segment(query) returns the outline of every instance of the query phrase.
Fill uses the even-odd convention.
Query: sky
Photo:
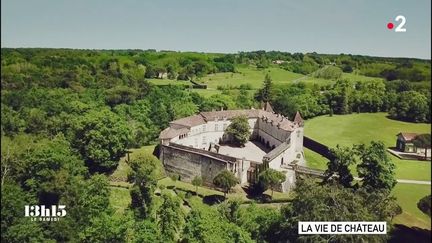
[[[296,0],[147,0],[1,0],[1,47],[39,47],[93,49],[147,49],[228,53],[236,53],[240,51],[267,50],[294,52],[313,52],[335,54],[339,53],[394,57],[410,57],[431,59],[431,0],[423,0]],[[387,29],[387,23],[392,22],[396,26],[400,23],[394,20],[399,14],[406,17],[405,32],[397,32]]]

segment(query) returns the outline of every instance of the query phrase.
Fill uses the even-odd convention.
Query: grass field
[[[373,140],[381,140],[388,146],[394,146],[396,141],[396,134],[402,131],[424,133],[430,133],[430,125],[410,123],[392,120],[387,118],[385,113],[365,113],[360,114],[325,116],[317,117],[305,122],[305,135],[331,147],[338,145],[349,146],[360,143],[367,143]],[[416,205],[420,198],[431,193],[429,185],[404,184],[398,183],[392,193],[397,197],[398,203],[403,208],[403,213],[394,219],[394,223],[404,224],[404,225],[430,229],[430,218],[421,212]],[[402,160],[390,155],[396,166],[396,177],[400,179],[426,180],[431,181],[431,162]],[[305,148],[304,151],[308,166],[320,169],[326,169],[327,159],[316,153],[310,150]],[[352,174],[357,174],[354,169]]]
[[[403,213],[394,218],[394,223],[401,224],[411,227],[413,226],[428,229],[431,227],[431,222],[429,217],[421,212],[417,207],[417,203],[419,199],[431,193],[431,189],[430,185],[404,184],[398,183],[393,190],[392,194],[397,198],[398,204],[402,207]],[[307,161],[308,166],[321,169],[326,169],[325,158],[318,154],[308,149],[304,149],[305,154]]]
[[[259,69],[252,67],[238,67],[236,73],[218,73],[209,75],[200,79],[199,82],[207,84],[208,88],[215,89],[219,86],[233,85],[238,86],[242,84],[247,84],[251,85],[253,89],[257,89],[261,87],[266,73],[269,73],[272,79],[275,84],[286,84],[290,83],[294,80],[301,78],[303,75],[291,72],[275,67],[271,67],[267,69]]]
[[[223,87],[232,86],[239,86],[242,84],[249,84],[253,90],[259,89],[262,85],[265,75],[268,73],[271,77],[275,85],[279,85],[290,84],[300,82],[310,85],[316,84],[323,85],[331,84],[335,82],[335,80],[328,80],[300,74],[284,70],[275,65],[265,69],[258,69],[252,66],[241,65],[235,69],[237,69],[235,73],[230,72],[210,74],[204,77],[198,78],[194,80],[200,83],[207,84],[207,89],[192,89],[191,91],[196,92],[205,97],[208,97],[212,95],[222,93],[222,91],[217,89],[219,85]],[[183,81],[164,79],[148,79],[149,82],[156,85],[190,85],[191,83],[187,81]],[[351,73],[343,73],[341,79],[353,81],[367,81],[379,78],[373,78]]]
[[[430,217],[420,211],[417,207],[417,202],[423,197],[427,195],[431,194],[431,189],[430,185],[402,184],[398,183],[393,190],[393,195],[397,198],[398,204],[402,207],[403,213],[394,218],[394,223],[403,224],[409,226],[414,226],[427,229],[430,229],[431,225],[431,221]]]
[[[368,143],[373,140],[379,140],[384,142],[387,147],[395,146],[396,138],[396,134],[402,131],[409,132],[426,133],[430,133],[430,124],[420,124],[404,122],[393,120],[386,117],[386,113],[361,113],[363,114],[335,115],[333,117],[325,116],[316,117],[305,122],[305,135],[322,143],[330,147],[335,147],[337,144],[345,146],[349,146],[360,143]],[[426,161],[401,160],[389,154],[396,165],[396,176],[398,179],[431,180],[431,163]],[[322,156],[305,149],[305,155],[310,167],[318,168],[325,168],[326,160]]]
[[[127,207],[128,207],[131,201],[130,192],[129,194],[129,189],[118,187],[110,187],[111,191],[110,196],[110,204],[113,208],[115,210],[115,214],[118,215],[122,215]]]

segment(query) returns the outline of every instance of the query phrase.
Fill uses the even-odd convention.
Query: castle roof
[[[206,122],[201,114],[196,114],[198,115],[195,115],[179,119],[170,122],[170,124],[174,124],[181,125],[187,127],[191,127],[199,125],[205,124]]]
[[[169,139],[173,138],[182,134],[188,133],[189,131],[189,129],[187,128],[183,128],[177,129],[170,127],[168,127],[161,132],[159,136],[159,139]]]
[[[199,114],[175,120],[170,123],[170,127],[162,131],[159,137],[160,139],[164,139],[173,138],[181,134],[189,132],[189,128],[196,126],[205,124],[209,121],[213,121],[219,119],[225,119],[230,120],[235,117],[240,116],[245,116],[250,119],[253,118],[260,118],[264,121],[271,123],[276,126],[280,129],[288,131],[293,131],[296,124],[300,125],[303,121],[299,113],[297,113],[295,119],[295,123],[292,122],[285,117],[279,114],[276,114],[270,104],[267,102],[263,104],[263,109],[233,110],[227,110],[204,112],[200,112]]]
[[[286,142],[284,142],[282,143],[263,157],[264,160],[269,161],[273,160],[275,158],[290,147],[290,144]]]
[[[248,118],[258,118],[260,113],[260,110],[251,109],[249,110],[224,110],[220,111],[202,112],[199,114],[207,121],[212,121],[218,119],[231,119],[238,116],[245,116]]]
[[[281,129],[284,130],[289,131],[293,131],[295,127],[294,123],[289,120],[285,117],[279,114],[267,112],[268,111],[260,111],[260,116],[262,120],[269,122]]]
[[[272,107],[269,102],[266,102],[263,107],[263,111],[264,110],[268,112],[274,113],[274,111]]]

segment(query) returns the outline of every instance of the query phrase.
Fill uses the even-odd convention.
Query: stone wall
[[[233,164],[236,163],[236,159],[225,155],[213,156],[214,155],[218,155],[207,151],[195,151],[195,149],[177,145],[173,146],[167,146],[163,145],[161,148],[160,158],[164,165],[165,169],[168,174],[176,174],[180,176],[180,180],[188,182],[191,182],[195,176],[201,176],[205,184],[212,184],[213,178],[221,171],[225,169],[232,171],[233,169]]]

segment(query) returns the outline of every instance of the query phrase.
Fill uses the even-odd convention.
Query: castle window
[[[206,125],[202,125],[204,126],[201,128],[203,128],[203,132],[207,131],[206,130]]]
[[[215,124],[215,131],[218,131],[218,124]]]
[[[300,131],[297,131],[297,138],[300,138]]]
[[[281,165],[283,165],[284,159],[282,156],[281,161]]]
[[[206,140],[206,136],[203,136],[202,144],[206,144],[208,142]]]

